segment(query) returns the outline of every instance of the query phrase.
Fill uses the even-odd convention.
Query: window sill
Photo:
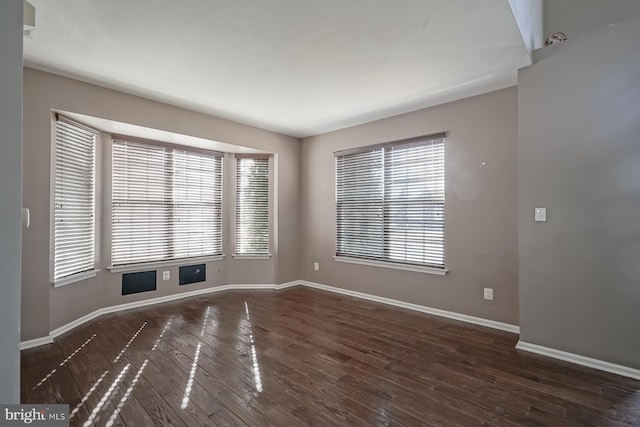
[[[60,287],[74,283],[91,278],[95,277],[100,270],[98,269],[91,270],[75,274],[58,280],[52,283],[55,288]]]
[[[339,256],[334,256],[335,261],[340,262],[364,265],[385,268],[396,269],[444,276],[449,270],[430,267],[425,267],[405,264],[389,262],[378,261],[347,257]]]
[[[214,256],[191,258],[176,259],[170,260],[132,264],[113,266],[107,268],[111,273],[132,272],[151,270],[161,267],[165,267],[174,266],[195,264],[216,261],[220,261],[224,259],[225,255],[218,255]]]
[[[248,260],[266,260],[270,259],[272,255],[270,254],[234,254],[232,255],[233,259]]]

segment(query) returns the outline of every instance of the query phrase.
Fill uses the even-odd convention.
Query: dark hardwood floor
[[[280,291],[230,291],[108,315],[81,326],[55,340],[53,344],[22,351],[22,403],[68,403],[73,416],[71,425],[288,426],[320,425],[333,426],[423,425],[460,426],[490,425],[567,426],[640,426],[640,382],[514,350],[518,336],[302,287]]]

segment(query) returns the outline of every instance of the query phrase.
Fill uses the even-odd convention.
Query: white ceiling
[[[36,6],[36,27],[31,38],[24,38],[25,65],[50,71],[176,105],[299,137],[318,134],[514,85],[517,69],[530,64],[530,58],[507,0],[125,0],[28,0]]]

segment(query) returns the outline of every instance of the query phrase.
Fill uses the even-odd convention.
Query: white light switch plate
[[[535,222],[546,222],[547,220],[547,215],[546,208],[535,208],[535,215],[534,213]]]
[[[484,288],[484,299],[487,300],[493,300],[493,289],[491,288]]]
[[[163,275],[162,276],[163,280],[170,280],[170,271],[163,271]]]
[[[26,228],[29,228],[30,226],[30,212],[29,208],[22,208],[21,212],[22,226]]]

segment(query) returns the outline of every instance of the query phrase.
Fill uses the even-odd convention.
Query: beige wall
[[[536,52],[534,66],[520,71],[518,92],[519,102],[519,206],[521,341],[640,369],[640,268],[638,262],[640,258],[640,84],[640,18],[612,26],[608,26]],[[547,207],[548,222],[536,223],[532,219],[535,207]]]
[[[314,137],[303,140],[302,155],[301,218],[301,278],[305,280],[518,325],[517,127],[517,88],[509,88],[487,94]],[[334,151],[435,133],[446,131],[446,267],[450,272],[444,276],[335,262],[335,228]],[[484,301],[483,287],[494,288],[494,301]],[[313,262],[320,262],[320,271],[313,271]]]
[[[231,283],[280,283],[302,279],[513,324],[518,324],[517,253],[516,89],[512,88],[307,139],[301,144],[297,139],[182,109],[32,69],[24,68],[24,205],[32,209],[32,226],[23,237],[23,340],[45,336],[52,330],[102,307]],[[227,260],[207,263],[207,282],[182,288],[177,286],[178,266],[159,269],[171,271],[172,281],[159,280],[156,292],[120,296],[121,274],[108,272],[108,238],[101,241],[101,272],[94,278],[58,288],[49,285],[51,109],[67,111],[245,146],[275,153],[276,172],[275,187],[273,260],[232,260],[226,248]],[[333,151],[433,133],[448,132],[446,151],[446,262],[449,273],[443,277],[427,274],[340,263],[333,261],[335,238],[334,179]],[[100,235],[108,237],[108,185],[102,200]],[[495,296],[493,303],[482,299],[483,287],[493,287]],[[229,217],[225,221],[225,242],[231,242]],[[109,158],[108,146],[102,144],[102,158]],[[313,271],[313,262],[320,262],[320,271]]]
[[[102,307],[229,283],[284,283],[298,278],[297,264],[299,172],[300,142],[294,138],[183,109],[29,68],[24,68],[24,132],[23,205],[31,209],[32,227],[23,234],[22,293],[22,341],[46,336],[51,330]],[[170,268],[172,281],[158,281],[157,292],[120,296],[121,274],[108,273],[108,241],[103,238],[101,248],[106,254],[101,257],[101,271],[97,277],[54,289],[49,283],[50,191],[51,155],[51,110],[61,110],[254,148],[276,154],[279,172],[275,183],[277,193],[273,258],[269,261],[257,260],[231,260],[230,252],[225,249],[226,261],[207,263],[207,282],[183,287],[177,285],[177,267]],[[101,234],[105,236],[108,207],[103,202]]]

